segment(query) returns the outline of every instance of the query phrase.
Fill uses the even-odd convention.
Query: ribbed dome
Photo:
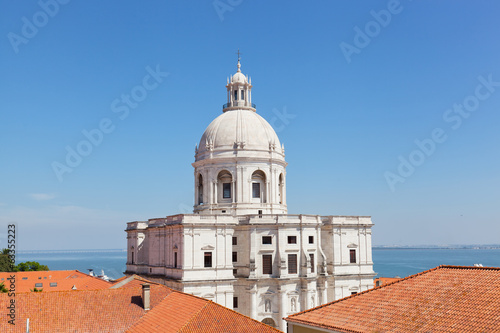
[[[212,121],[203,134],[200,141],[196,160],[207,158],[203,156],[205,152],[224,152],[237,150],[242,151],[254,152],[256,157],[263,156],[264,151],[268,157],[270,152],[273,153],[273,158],[284,159],[282,148],[278,137],[274,130],[268,122],[254,111],[248,110],[232,110],[222,114]]]
[[[232,77],[232,78],[231,82],[246,83],[247,83],[247,80],[245,76],[240,72],[236,72]]]

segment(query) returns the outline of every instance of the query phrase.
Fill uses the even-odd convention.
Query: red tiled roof
[[[387,284],[401,280],[401,278],[397,277],[392,278],[390,277],[379,277],[374,280],[374,287],[385,285]],[[377,285],[377,282],[379,282],[379,285]]]
[[[46,293],[42,292],[16,293],[16,326],[9,325],[5,317],[0,320],[0,332],[26,332],[26,319],[29,318],[30,326],[30,332],[34,333],[71,332],[123,332],[147,313],[143,308],[142,301],[142,288],[120,288],[116,289],[92,290],[63,291]],[[151,308],[153,309],[172,291],[168,288],[157,285],[151,285]],[[0,294],[0,308],[6,309],[10,300],[7,294]]]
[[[129,329],[126,333],[148,333],[159,332],[198,333],[218,333],[222,332],[229,333],[233,332],[244,333],[275,333],[280,331],[218,304],[201,298],[175,291],[166,297],[164,301]]]
[[[151,282],[137,276],[131,276],[121,280],[108,289],[46,292],[38,292],[16,293],[15,301],[16,307],[16,326],[8,324],[7,317],[0,321],[0,332],[26,332],[26,319],[29,318],[31,333],[59,332],[135,332],[159,333],[178,332],[190,333],[205,332],[236,332],[275,333],[280,331],[210,301],[170,289],[162,285]],[[151,284],[150,295],[150,311],[144,311],[142,300],[142,285],[145,281]],[[5,293],[0,295],[0,308],[6,309],[12,299]]]
[[[498,332],[500,327],[500,268],[482,267],[440,266],[433,269],[327,304],[289,316],[285,319],[289,322],[341,332]]]
[[[43,289],[43,292],[53,291],[72,290],[73,285],[78,290],[85,290],[106,289],[113,285],[112,284],[97,277],[88,275],[77,270],[62,270],[60,271],[37,271],[15,272],[0,272],[0,283],[3,282],[6,287],[10,282],[6,279],[13,275],[15,276],[16,292],[29,292],[36,287],[36,283],[41,283],[43,287],[37,287],[37,289]],[[49,286],[52,282],[53,286]]]

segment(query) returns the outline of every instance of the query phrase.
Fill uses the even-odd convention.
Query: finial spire
[[[240,56],[241,54],[239,50],[239,49],[238,47],[238,51],[237,53],[238,57],[237,72],[241,72],[240,68],[241,68],[240,60],[241,58]]]

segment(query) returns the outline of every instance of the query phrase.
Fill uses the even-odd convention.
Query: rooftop
[[[107,289],[91,290],[76,290],[48,292],[26,292],[16,293],[16,319],[15,326],[8,323],[7,319],[0,321],[0,332],[26,332],[26,322],[29,317],[30,332],[145,332],[149,333],[162,332],[188,332],[192,333],[203,332],[238,332],[275,333],[280,331],[210,301],[194,296],[173,290],[162,285],[134,276],[120,279]],[[145,311],[143,306],[142,285],[145,281],[150,284],[150,311]],[[11,298],[4,292],[0,297],[0,307],[7,308]]]
[[[106,289],[113,285],[112,284],[95,276],[88,275],[77,270],[62,270],[58,271],[37,271],[15,272],[0,272],[0,283],[4,283],[5,287],[9,290],[10,281],[6,280],[13,274],[15,278],[16,292],[29,292],[35,288],[44,290],[42,292],[56,291],[71,290],[76,288],[76,290],[85,290]]]
[[[433,269],[336,301],[286,317],[287,322],[338,332],[496,332],[500,326],[500,268],[484,267],[440,266]]]

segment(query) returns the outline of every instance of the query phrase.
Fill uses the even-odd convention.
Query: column
[[[254,285],[251,289],[250,292],[250,310],[251,318],[257,320],[257,291]]]
[[[280,299],[280,303],[279,316],[280,318],[277,324],[278,324],[279,329],[283,331],[283,333],[286,329],[286,323],[282,318],[286,317],[287,315],[287,310],[288,306],[285,287],[281,286],[280,286],[278,291],[279,293]]]

